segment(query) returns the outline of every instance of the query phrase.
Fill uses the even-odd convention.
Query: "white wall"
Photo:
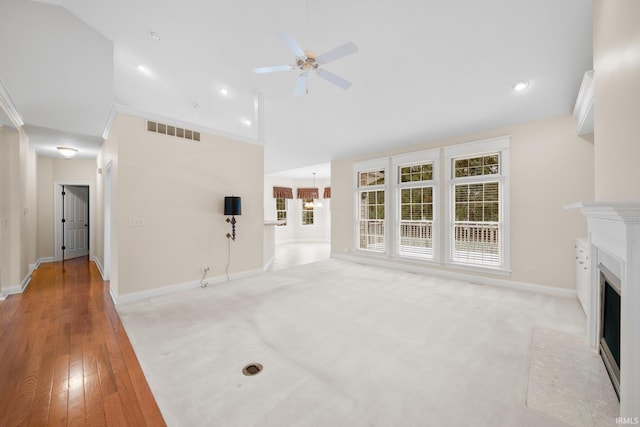
[[[210,266],[209,277],[224,277],[227,260],[228,239],[224,236],[232,230],[223,213],[224,196],[236,195],[242,197],[242,215],[237,217],[237,239],[230,244],[232,255],[229,274],[259,270],[263,267],[264,214],[263,209],[263,146],[235,141],[203,133],[199,142],[147,132],[145,119],[119,113],[99,157],[99,167],[104,168],[112,161],[113,185],[112,281],[115,295],[122,296],[200,280],[202,265]],[[104,203],[104,171],[99,179],[103,181],[99,188]],[[98,236],[98,247],[104,244],[103,236]]]
[[[570,289],[575,289],[574,242],[577,236],[586,236],[586,221],[578,212],[565,212],[562,207],[578,200],[589,200],[593,198],[593,145],[576,135],[576,126],[572,116],[568,115],[505,128],[481,132],[374,154],[364,157],[332,161],[332,253],[337,254],[353,253],[354,196],[353,191],[353,163],[357,161],[445,146],[511,134],[510,165],[511,274],[505,278],[514,281]],[[456,271],[450,268],[433,267],[442,270]],[[530,268],[533,274],[527,274]],[[444,182],[442,175],[439,182]],[[488,277],[493,275],[481,274]]]
[[[314,225],[301,225],[301,200],[295,199],[297,188],[313,188],[313,179],[294,179],[272,175],[266,175],[264,182],[264,203],[265,219],[275,219],[275,200],[273,196],[273,186],[292,188],[294,199],[287,200],[287,225],[275,227],[275,243],[298,242],[329,242],[331,237],[331,199],[322,199],[324,187],[331,187],[331,179],[316,179],[315,185],[318,189],[322,207],[316,207],[314,214]]]

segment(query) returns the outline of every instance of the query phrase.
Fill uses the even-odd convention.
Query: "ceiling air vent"
[[[200,141],[200,132],[190,130],[178,127],[156,122],[152,121],[147,121],[147,131],[160,134],[196,141]]]

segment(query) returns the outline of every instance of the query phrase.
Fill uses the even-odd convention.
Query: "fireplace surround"
[[[640,339],[640,202],[580,202],[564,207],[568,210],[577,209],[586,216],[588,225],[588,240],[590,247],[590,271],[594,273],[589,279],[587,319],[587,339],[594,350],[600,351],[605,303],[601,293],[605,290],[602,277],[611,283],[613,291],[609,290],[609,302],[615,299],[615,293],[619,294],[619,380],[620,417],[640,417]],[[609,344],[608,352],[613,353]]]

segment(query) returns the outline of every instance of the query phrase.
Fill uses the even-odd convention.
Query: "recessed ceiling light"
[[[153,40],[158,41],[160,40],[160,37],[158,33],[151,31],[150,34],[150,36]]]
[[[228,89],[224,87],[223,87],[219,89],[219,93],[223,96],[227,96],[229,93]]]
[[[249,119],[244,118],[246,119],[242,119],[242,123],[246,126],[249,127],[253,124],[252,123]]]
[[[138,65],[137,69],[143,74],[150,76],[151,74],[151,72],[149,68],[143,65]]]
[[[529,82],[527,81],[519,81],[513,85],[513,90],[517,92],[521,92],[525,90],[529,87]]]

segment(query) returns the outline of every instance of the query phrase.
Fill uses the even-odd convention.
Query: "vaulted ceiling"
[[[39,2],[20,0],[2,0],[0,19],[0,76],[24,119],[33,144],[45,155],[58,136],[85,147],[88,156],[99,143],[113,104],[123,110],[161,117],[265,145],[265,172],[286,170],[392,147],[570,113],[584,72],[592,68],[591,2],[583,0],[483,0],[408,0],[392,2],[317,0],[160,1],[156,0],[66,0]],[[259,75],[252,74],[253,67],[292,64],[294,57],[278,36],[281,29],[291,34],[303,49],[320,54],[352,40],[360,51],[326,65],[326,69],[354,83],[346,92],[312,74],[305,96],[292,96],[299,70]],[[526,79],[531,85],[520,94],[512,91],[513,84]]]

